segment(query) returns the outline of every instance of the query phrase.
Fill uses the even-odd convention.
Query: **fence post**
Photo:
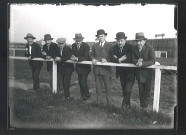
[[[15,56],[15,49],[11,49],[13,50],[13,56]]]
[[[53,85],[52,91],[53,93],[57,93],[57,62],[53,61],[53,70],[52,83],[52,87]]]
[[[153,111],[158,112],[159,110],[159,106],[160,92],[161,78],[161,69],[156,68],[155,71],[155,77],[154,90],[154,94],[153,107]],[[156,65],[160,65],[160,63],[156,62]]]

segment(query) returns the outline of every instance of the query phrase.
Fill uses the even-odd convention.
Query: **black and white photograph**
[[[8,117],[10,129],[125,129],[175,129],[177,121],[178,88],[177,69],[178,61],[177,18],[176,12],[177,8],[177,4],[144,4],[138,3],[134,4],[100,5],[66,4],[33,4],[25,3],[19,4],[11,3],[9,6],[9,22],[10,26],[8,30],[8,97],[9,115]]]

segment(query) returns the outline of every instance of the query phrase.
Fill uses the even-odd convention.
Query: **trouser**
[[[102,87],[103,85],[101,83],[103,82],[105,88],[106,95],[107,105],[109,107],[111,107],[111,76],[96,74],[95,75],[96,86],[97,100],[100,98],[100,93],[103,88]]]
[[[122,107],[126,106],[130,106],[132,104],[130,102],[131,90],[134,84],[134,80],[130,80],[125,77],[126,76],[120,75],[120,81],[123,92],[123,96]]]
[[[88,100],[86,99],[90,98],[89,90],[87,82],[88,75],[89,73],[85,74],[78,74],[78,78],[80,89],[81,96],[83,100]]]
[[[152,81],[151,81],[144,83],[143,83],[138,80],[139,93],[140,101],[140,106],[143,107],[148,107],[149,102],[150,98],[150,93],[152,86]]]
[[[62,69],[61,73],[60,77],[61,76],[62,85],[64,89],[64,94],[65,98],[66,98],[70,97],[70,93],[69,89],[70,85],[70,81],[73,70],[66,68],[64,69]]]
[[[40,85],[39,76],[41,69],[42,66],[33,66],[35,65],[31,66],[32,74],[33,84],[33,88],[34,90],[39,89],[40,89]]]
[[[52,83],[53,79],[53,69],[49,69],[51,70],[48,70],[49,77],[49,81],[51,90],[53,89],[53,81]]]

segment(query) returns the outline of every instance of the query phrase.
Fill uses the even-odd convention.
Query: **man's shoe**
[[[148,107],[142,107],[142,111],[148,113],[150,111]]]
[[[129,105],[122,105],[121,109],[122,108],[124,110],[130,109],[132,107]]]
[[[68,97],[64,99],[66,100],[64,101],[69,101],[70,99],[70,97]]]

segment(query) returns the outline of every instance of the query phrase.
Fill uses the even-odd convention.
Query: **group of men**
[[[122,108],[124,109],[130,107],[131,105],[130,101],[131,91],[136,78],[138,82],[140,102],[140,106],[144,110],[148,109],[150,94],[150,89],[151,91],[154,75],[154,69],[143,68],[155,64],[155,51],[151,45],[146,44],[147,39],[142,32],[136,34],[135,40],[137,44],[133,45],[126,43],[127,38],[124,32],[117,32],[116,37],[117,44],[113,45],[106,40],[107,33],[102,29],[98,30],[96,35],[98,42],[93,45],[91,53],[89,45],[83,41],[84,38],[81,33],[75,33],[74,43],[71,48],[66,45],[66,38],[59,38],[56,40],[57,44],[52,42],[53,39],[50,34],[44,35],[44,40],[46,44],[44,45],[42,51],[40,46],[34,42],[35,37],[31,34],[29,32],[25,38],[28,43],[26,46],[26,51],[25,56],[29,57],[29,63],[31,67],[32,71],[33,83],[33,89],[36,90],[40,89],[39,82],[39,75],[41,68],[43,64],[41,61],[33,61],[30,59],[37,58],[44,58],[48,60],[53,59],[57,62],[58,90],[59,91],[61,90],[63,85],[65,99],[68,100],[70,99],[70,91],[69,91],[71,75],[74,70],[74,66],[73,63],[67,63],[66,60],[72,60],[77,62],[86,61],[92,61],[93,67],[93,72],[95,77],[97,98],[97,102],[100,102],[102,89],[105,89],[106,99],[108,108],[112,108],[113,102],[112,104],[111,81],[112,71],[111,66],[96,65],[98,61],[104,63],[108,62],[123,63],[133,63],[140,68],[124,67],[116,67],[116,77],[120,79],[121,86],[123,91],[123,95]],[[80,88],[81,98],[86,102],[90,97],[89,89],[88,87],[87,80],[88,76],[91,71],[91,65],[85,64],[79,64],[77,63],[75,67],[76,72],[78,75],[78,80]],[[50,84],[52,89],[52,62],[47,60],[47,71],[49,72]]]

